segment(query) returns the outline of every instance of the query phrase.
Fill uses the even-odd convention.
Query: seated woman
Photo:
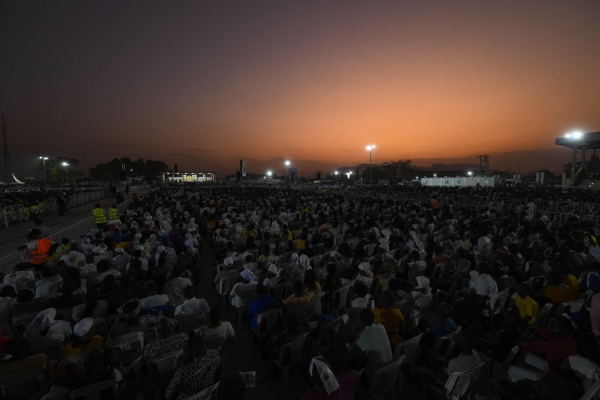
[[[53,336],[59,337],[63,341],[73,333],[71,326],[68,322],[60,320],[55,320],[56,314],[56,310],[53,308],[49,308],[39,313],[27,327],[24,334],[25,337],[31,340],[38,338]]]
[[[398,344],[402,342],[402,338],[401,333],[405,324],[405,320],[400,310],[392,308],[397,300],[394,294],[390,290],[383,292],[380,298],[380,301],[384,308],[375,308],[371,311],[374,313],[377,323],[384,326],[388,335],[389,342],[392,349]]]
[[[98,348],[104,348],[105,344],[104,340],[100,335],[92,336],[88,335],[94,323],[94,319],[90,317],[83,319],[74,326],[73,330],[73,334],[69,343],[65,344],[61,358],[61,360],[71,356],[86,352]]]
[[[188,342],[184,352],[184,359],[183,363],[178,369],[166,390],[165,395],[167,400],[184,400],[193,395],[211,386],[220,380],[221,373],[219,353],[215,350],[206,348],[203,340],[200,336],[192,335]]]
[[[267,287],[261,284],[258,284],[255,289],[257,297],[250,304],[248,312],[250,319],[250,323],[253,328],[257,328],[257,316],[273,307],[274,300],[272,295],[268,293]]]
[[[203,341],[207,344],[228,340],[230,342],[234,342],[236,337],[235,332],[230,322],[226,321],[222,323],[221,319],[222,315],[219,307],[212,307],[209,312],[209,324],[196,329],[195,332],[198,336],[202,337]]]

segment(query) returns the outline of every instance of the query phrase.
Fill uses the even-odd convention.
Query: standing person
[[[35,227],[30,229],[28,232],[29,235],[33,229],[37,229],[40,230],[42,237],[45,238],[51,235],[51,233],[50,228],[43,226],[43,220],[38,217],[34,219],[34,221]]]
[[[99,203],[95,203],[95,207],[93,210],[93,214],[95,219],[95,223],[96,223],[98,228],[101,229],[106,223],[106,217],[104,213],[104,210],[101,208]]]
[[[68,199],[64,193],[60,193],[56,200],[57,202],[59,216],[64,216],[66,213],[68,209]]]
[[[119,215],[118,211],[116,207],[116,204],[112,204],[110,209],[109,210],[109,220],[112,221],[119,220]]]
[[[133,201],[135,206],[137,207],[139,202],[139,196],[138,198],[137,193],[134,193],[133,196]]]
[[[127,195],[129,194],[129,186],[127,183],[125,190]]]

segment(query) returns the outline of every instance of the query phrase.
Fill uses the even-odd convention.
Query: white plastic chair
[[[600,380],[599,380],[588,390],[580,400],[600,400]]]
[[[339,288],[332,292],[332,298],[336,301],[337,301],[336,305],[336,309],[341,309],[345,307],[347,302],[347,298],[349,291],[350,287],[349,285]],[[338,300],[338,296],[339,294],[339,298]]]
[[[394,360],[387,365],[374,371],[370,375],[370,385],[368,389],[361,385],[359,389],[361,394],[360,398],[363,398],[362,394],[372,399],[396,398],[398,394],[396,391],[396,385],[401,365],[404,360],[405,356],[400,356],[398,359]]]
[[[290,367],[300,362],[301,360],[301,356],[305,340],[309,333],[307,333],[285,344],[280,347],[278,355],[278,359],[274,365],[282,370],[282,379],[285,387],[287,386],[289,379],[289,371]],[[286,353],[290,354],[291,351],[291,356],[288,363],[284,364],[284,357]]]
[[[427,391],[428,391],[439,397],[451,400],[457,400],[466,394],[477,379],[484,364],[483,363],[478,366],[468,370],[454,373],[449,376],[444,388],[439,388],[429,384],[424,384],[423,396],[424,398]]]
[[[334,330],[337,336],[340,326],[344,319],[340,316],[332,321],[320,327],[319,332],[319,334],[317,340],[317,345],[321,345],[327,332]]]
[[[274,308],[257,315],[257,327],[251,329],[253,334],[257,336],[260,339],[270,334],[276,326],[277,322],[282,310],[281,308]]]
[[[419,335],[411,339],[402,342],[397,345],[394,350],[394,359],[398,359],[401,355],[405,357],[404,362],[410,365],[415,364],[418,359],[421,348],[420,348],[419,344],[423,334],[419,334]]]
[[[150,380],[154,389],[155,399],[160,399],[163,388],[169,384],[177,369],[183,353],[183,349],[179,350],[162,355],[152,360],[147,363]]]
[[[193,330],[205,325],[206,323],[206,317],[205,313],[200,311],[193,314],[187,315],[179,315],[174,318],[177,324],[178,328],[180,332],[189,333]]]
[[[549,317],[551,308],[552,308],[553,304],[549,303],[543,306],[540,310],[536,316],[534,321],[531,325],[537,328],[541,328],[544,327]]]
[[[87,356],[88,352],[77,354],[66,358],[61,361],[62,368],[65,372],[67,378],[72,379],[81,379],[85,376],[86,370],[84,363]]]
[[[461,330],[461,326],[457,326],[457,330],[443,337],[437,339],[433,350],[439,353],[444,341],[449,340],[449,342],[445,352],[441,355],[448,359],[451,357],[455,344],[454,338],[456,337]]]
[[[127,364],[131,362],[141,355],[144,347],[144,334],[141,332],[134,332],[109,339],[107,343],[107,348],[116,347],[121,348],[121,360],[123,364]]]
[[[309,317],[320,314],[320,308],[322,299],[325,294],[325,292],[323,291],[316,294],[311,301],[309,311]]]
[[[187,398],[186,400],[208,400],[212,398],[213,398],[213,393],[216,393],[217,387],[218,389],[219,382],[217,382],[217,383],[207,388],[202,391],[195,394]]]

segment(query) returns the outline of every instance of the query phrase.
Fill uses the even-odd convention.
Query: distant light
[[[290,165],[290,161],[286,160],[285,163],[286,166],[289,166]]]
[[[62,165],[64,166],[68,166],[69,164],[65,162],[63,162]]]
[[[272,175],[272,172],[271,171],[267,171],[267,175],[270,176]]]
[[[472,172],[470,171],[469,170],[468,175],[472,175]]]
[[[576,139],[578,139],[582,137],[582,132],[578,131],[574,131],[573,133],[572,131],[572,137]]]
[[[432,176],[436,177],[438,175],[435,174]]]
[[[338,175],[338,171],[335,171],[335,175]]]
[[[376,148],[376,146],[374,145],[370,145],[366,147],[366,150],[370,151]]]
[[[565,136],[565,138],[571,138],[571,134],[569,133],[568,132]]]

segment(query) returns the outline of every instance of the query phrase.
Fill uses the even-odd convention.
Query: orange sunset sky
[[[3,56],[0,79],[0,112],[5,115],[16,176],[36,176],[39,155],[80,158],[83,170],[116,157],[159,159],[188,171],[218,171],[220,177],[234,173],[241,157],[247,160],[248,172],[262,172],[266,168],[283,174],[283,159],[287,159],[307,177],[317,169],[326,170],[368,162],[367,144],[377,144],[372,163],[409,158],[422,167],[437,163],[477,163],[476,155],[488,152],[492,169],[531,172],[544,167],[557,172],[570,160],[570,151],[554,146],[554,139],[573,129],[600,132],[600,1],[270,1],[169,2],[161,1],[58,1],[4,2],[0,16],[0,52]]]

